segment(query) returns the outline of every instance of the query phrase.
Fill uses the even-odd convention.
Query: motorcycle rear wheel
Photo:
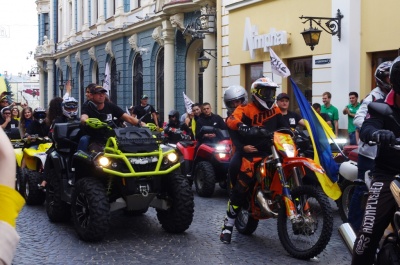
[[[322,192],[311,186],[304,185],[294,188],[291,192],[292,200],[295,204],[297,212],[297,216],[294,223],[287,217],[285,204],[283,203],[278,215],[278,234],[281,242],[286,251],[295,258],[306,260],[314,257],[323,251],[331,238],[333,227],[333,221],[332,210],[328,199]],[[304,204],[308,201],[309,210],[305,210]]]

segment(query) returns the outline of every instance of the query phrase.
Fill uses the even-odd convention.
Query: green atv
[[[194,210],[194,196],[187,180],[180,172],[180,159],[175,150],[162,144],[161,138],[155,136],[148,128],[135,126],[120,128],[90,117],[85,125],[93,131],[107,135],[105,145],[98,151],[88,152],[76,151],[80,136],[80,127],[78,122],[55,124],[53,135],[54,144],[46,162],[45,171],[47,181],[46,192],[46,208],[49,219],[54,222],[65,221],[72,217],[77,233],[82,240],[89,241],[98,241],[103,239],[109,229],[110,213],[121,209],[129,215],[137,215],[145,213],[149,207],[154,207],[157,212],[157,217],[161,225],[167,232],[180,233],[188,229],[192,222]]]

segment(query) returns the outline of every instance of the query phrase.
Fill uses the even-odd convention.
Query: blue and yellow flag
[[[334,200],[338,199],[341,195],[341,190],[337,183],[338,179],[338,165],[333,158],[331,149],[328,141],[328,137],[334,137],[334,135],[328,124],[321,118],[317,115],[293,80],[290,78],[294,93],[297,100],[300,110],[313,145],[314,153],[314,161],[322,166],[326,172],[326,174],[315,173],[320,183],[322,188],[327,195]]]

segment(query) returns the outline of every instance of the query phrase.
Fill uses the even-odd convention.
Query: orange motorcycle
[[[250,235],[256,230],[259,220],[277,218],[277,225],[279,238],[283,246],[289,254],[298,259],[309,259],[316,256],[324,250],[330,239],[333,227],[333,217],[329,200],[322,190],[314,186],[302,184],[302,180],[306,173],[305,167],[316,173],[324,174],[324,169],[309,158],[298,156],[298,151],[293,139],[296,135],[289,129],[281,129],[275,132],[271,133],[260,127],[252,127],[252,137],[260,137],[260,143],[267,144],[271,147],[271,155],[264,157],[253,158],[253,170],[254,186],[248,196],[247,203],[239,213],[235,223],[236,229],[243,234]]]

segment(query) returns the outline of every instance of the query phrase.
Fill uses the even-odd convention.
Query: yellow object
[[[16,219],[23,206],[25,203],[25,201],[21,195],[15,190],[7,186],[1,185],[0,186],[0,220],[4,221],[8,223],[15,228],[16,224]]]
[[[316,172],[315,173],[322,188],[326,195],[332,199],[335,200],[339,199],[341,195],[341,191],[339,186],[337,182],[333,183],[325,173],[323,174]],[[304,119],[304,122],[309,133],[312,141],[313,149],[315,155],[314,156],[314,161],[319,165],[320,165],[320,161],[318,155],[318,151],[317,153],[316,147],[310,126],[308,121]],[[329,130],[330,131],[332,131],[329,126],[325,123],[324,125],[322,122],[324,130],[326,134],[330,134]],[[324,128],[327,126],[328,129]],[[320,115],[316,115],[317,117]]]
[[[7,91],[7,87],[5,82],[4,77],[0,76],[0,94],[3,92]]]

